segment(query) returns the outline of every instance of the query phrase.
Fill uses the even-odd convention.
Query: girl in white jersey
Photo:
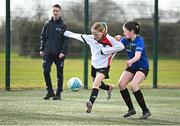
[[[90,47],[91,55],[91,63],[92,65],[91,74],[93,81],[91,94],[89,100],[86,104],[87,110],[86,112],[89,113],[91,112],[93,104],[95,101],[98,95],[99,88],[100,88],[107,91],[106,96],[107,99],[110,99],[111,95],[111,90],[112,92],[113,87],[112,85],[108,85],[103,82],[104,79],[109,78],[108,72],[109,74],[110,64],[112,59],[116,52],[120,51],[124,49],[124,45],[116,40],[111,36],[107,34],[107,26],[105,23],[101,22],[97,22],[91,27],[91,31],[92,35],[80,34],[74,33],[69,31],[65,31],[64,35],[68,37],[76,39],[86,44]]]

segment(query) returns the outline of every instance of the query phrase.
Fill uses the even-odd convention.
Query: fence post
[[[5,83],[5,90],[8,90],[9,92],[10,88],[10,37],[11,39],[10,30],[10,0],[6,0],[6,30],[5,34],[6,33],[5,37],[6,49],[6,54],[5,65],[6,63],[5,80],[6,80]]]
[[[158,20],[159,22],[158,15],[158,0],[155,0],[154,11],[154,29],[153,44],[153,88],[157,88],[157,78],[158,64]]]
[[[88,49],[86,45],[84,48],[84,88],[87,89],[88,89]],[[88,16],[89,18],[89,10],[88,12],[89,8],[89,0],[85,0],[84,3],[84,30],[86,34],[88,34],[89,28],[89,23],[88,20],[89,22]]]

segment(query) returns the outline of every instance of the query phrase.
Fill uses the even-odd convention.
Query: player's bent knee
[[[121,82],[118,84],[119,89],[122,90],[126,89],[126,84]]]
[[[136,84],[131,84],[131,88],[132,92],[135,92],[139,90],[139,86],[135,85]]]
[[[93,86],[91,87],[99,89],[100,84],[93,83]]]

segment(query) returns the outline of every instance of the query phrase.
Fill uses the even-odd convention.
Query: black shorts
[[[91,76],[95,78],[97,73],[101,73],[105,75],[105,79],[108,79],[109,77],[109,72],[110,66],[107,66],[109,67],[97,69],[92,66],[91,69]]]
[[[143,72],[145,75],[145,77],[147,77],[149,70],[150,69],[144,69],[141,67],[140,67],[137,69],[133,69],[130,67],[128,67],[124,70],[127,71],[135,75],[136,72],[139,71]]]

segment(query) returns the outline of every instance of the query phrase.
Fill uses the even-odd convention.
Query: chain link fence
[[[40,33],[44,24],[51,16],[51,6],[57,3],[62,6],[62,18],[67,25],[68,29],[75,32],[84,33],[83,29],[84,13],[84,0],[15,0],[11,0],[11,72],[11,86],[20,88],[22,87],[26,88],[27,87],[31,88],[44,87],[44,81],[42,73],[41,60],[39,55]],[[123,34],[122,30],[122,26],[124,22],[132,20],[138,21],[141,25],[141,36],[143,36],[145,40],[146,50],[149,58],[152,59],[153,28],[154,0],[148,0],[150,1],[142,0],[138,1],[134,0],[129,0],[125,1],[119,0],[89,0],[89,28],[95,21],[102,21],[107,23],[109,32],[112,35]],[[158,86],[169,87],[180,87],[180,79],[179,81],[180,70],[180,1],[176,0],[159,0],[159,31],[158,52],[160,60],[158,66],[159,67],[158,74]],[[70,39],[69,51],[65,65],[65,84],[69,77],[76,75],[83,79],[83,45],[78,42],[74,42],[75,40]],[[1,0],[0,9],[0,88],[4,88],[5,82],[5,6],[5,0]],[[126,52],[120,52],[116,58],[120,62],[124,62],[121,64],[125,64],[126,56]],[[150,69],[150,74],[146,82],[149,86],[152,85],[152,71]],[[52,69],[53,82],[56,82],[56,72],[54,67]],[[74,62],[73,65],[77,63],[77,66],[81,65],[80,69],[76,69],[72,66],[71,61]],[[122,67],[119,71],[120,74],[124,68]],[[114,83],[119,79],[116,77],[116,80],[111,81]],[[152,69],[152,60],[150,60],[151,68]],[[114,75],[112,76],[120,76],[118,75]],[[72,59],[76,58],[76,60]]]

